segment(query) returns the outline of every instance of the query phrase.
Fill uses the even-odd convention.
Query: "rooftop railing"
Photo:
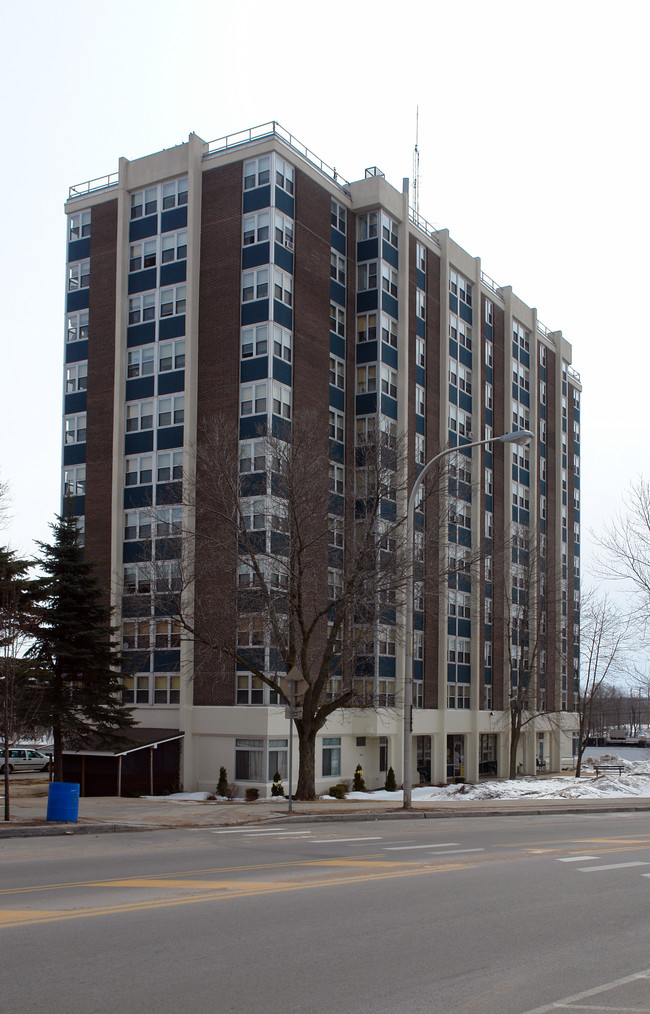
[[[69,199],[81,196],[86,196],[95,191],[112,187],[117,185],[119,181],[119,174],[116,172],[88,181],[74,185],[69,187]]]
[[[337,170],[319,157],[276,121],[269,122],[208,142],[207,150],[202,157],[208,158],[218,153],[272,137],[277,137],[300,155],[323,174],[342,188],[350,184]]]
[[[423,232],[428,238],[433,240],[439,247],[440,245],[437,235],[437,231],[429,222],[416,212],[413,208],[409,208],[409,216],[410,222]]]

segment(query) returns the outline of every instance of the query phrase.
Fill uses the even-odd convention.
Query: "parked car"
[[[9,773],[23,771],[48,771],[50,758],[45,754],[35,749],[26,747],[12,747],[9,751],[9,758],[8,767]],[[0,774],[4,774],[5,769],[4,758],[0,757],[1,762],[0,770]]]

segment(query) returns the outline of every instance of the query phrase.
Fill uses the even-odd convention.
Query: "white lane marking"
[[[382,836],[368,836],[366,837],[356,837],[332,839],[312,839],[311,842],[317,844],[323,843],[352,842],[358,842],[382,840]]]
[[[585,867],[579,868],[579,872],[591,872],[604,871],[642,866],[643,865],[649,865],[649,862],[637,861],[632,862],[603,865],[592,867]]]
[[[482,852],[486,850],[483,848],[472,848],[468,849],[455,849],[442,851],[438,851],[434,853],[429,853],[433,856],[446,855],[450,855],[464,853],[469,853]]]
[[[285,830],[282,828],[274,828],[270,829],[266,828],[263,832],[254,829],[242,827],[241,828],[231,829],[212,829],[212,833],[217,834],[254,834],[275,832]]]
[[[584,856],[575,856],[560,858],[556,857],[558,862],[568,863],[582,861],[591,861],[596,859],[596,856],[582,855]]]
[[[613,980],[596,987],[561,999],[546,1005],[524,1012],[524,1014],[545,1014],[562,1009],[582,1009],[574,1006],[578,1001],[594,997],[606,992],[635,982],[641,979],[650,978],[650,968],[617,980]],[[626,1008],[612,1008],[617,1011]],[[644,1008],[635,1008],[641,1012]],[[591,1009],[604,1009],[591,1007]]]
[[[460,843],[430,843],[422,845],[394,846],[385,846],[385,850],[397,851],[402,850],[408,850],[430,848],[442,848],[459,844]]]
[[[237,832],[233,831],[213,831],[214,834],[235,833],[246,834],[253,837],[276,836],[286,837],[291,836],[293,837],[298,836],[302,837],[311,835],[312,831],[286,831],[282,829],[278,829],[273,831],[241,831]]]

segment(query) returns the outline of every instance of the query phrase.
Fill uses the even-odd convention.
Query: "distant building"
[[[262,427],[275,432],[308,410],[319,413],[330,440],[334,488],[343,498],[354,495],[355,441],[368,425],[407,436],[409,476],[441,449],[517,429],[531,429],[538,438],[531,448],[497,445],[453,458],[451,483],[459,505],[444,536],[452,572],[434,599],[415,592],[413,766],[424,780],[439,782],[508,771],[508,711],[513,689],[525,682],[532,694],[518,760],[521,771],[559,770],[572,756],[573,664],[579,644],[580,442],[580,378],[571,365],[571,345],[539,322],[536,311],[483,273],[480,262],[409,209],[408,186],[396,191],[375,167],[351,184],[274,123],[208,144],[192,133],[187,143],[132,161],[120,159],[119,172],[69,189],[63,457],[63,490],[72,496],[88,556],[95,561],[121,625],[125,655],[139,652],[140,669],[123,682],[142,727],[184,732],[182,775],[186,789],[214,789],[221,764],[238,781],[268,790],[277,767],[285,777],[289,724],[271,691],[235,665],[212,684],[192,679],[192,644],[181,637],[178,621],[162,609],[148,561],[162,558],[170,586],[177,582],[183,474],[192,474],[198,421],[216,405],[238,423],[242,457],[255,471],[255,454],[246,450]],[[404,676],[404,640],[390,627],[375,638],[370,677],[377,710],[355,709],[332,716],[317,743],[317,788],[325,790],[361,762],[368,787],[382,785],[390,764],[401,781],[402,735],[399,692]],[[540,547],[536,588],[551,574],[558,590],[535,606],[536,648],[530,660],[532,632],[510,633],[507,618],[521,616],[525,573],[531,545]],[[468,562],[482,548],[481,566]]]

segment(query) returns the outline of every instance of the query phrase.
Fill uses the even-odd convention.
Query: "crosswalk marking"
[[[385,849],[391,851],[398,851],[430,848],[441,848],[458,845],[460,843],[430,843],[422,845],[392,846],[385,846]]]
[[[602,865],[589,867],[583,867],[579,868],[579,872],[594,872],[607,871],[617,869],[621,869],[649,865],[649,862],[637,861],[623,863]]]
[[[594,860],[598,857],[594,856],[585,855],[581,856],[574,856],[558,858],[557,861],[567,863],[582,861],[589,861]]]
[[[483,848],[470,848],[466,849],[454,849],[443,851],[437,851],[434,853],[430,854],[436,856],[445,855],[451,855],[463,853],[482,852],[486,850]]]
[[[382,836],[367,836],[363,837],[352,837],[346,838],[324,839],[311,839],[311,843],[318,844],[326,843],[325,844],[344,842],[352,842],[375,841],[382,840]]]

